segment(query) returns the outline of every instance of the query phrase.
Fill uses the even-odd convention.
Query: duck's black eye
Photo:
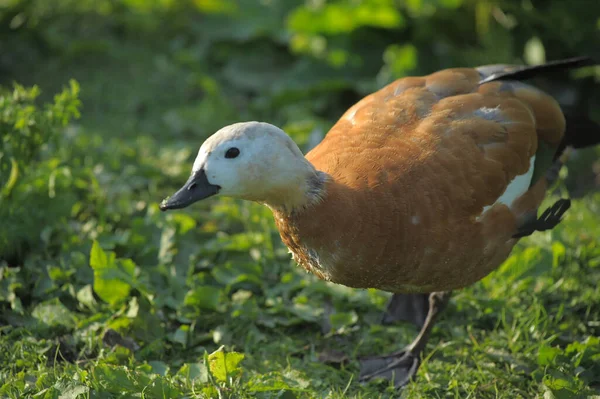
[[[236,158],[240,153],[239,149],[234,147],[232,147],[227,150],[225,154],[225,158]]]

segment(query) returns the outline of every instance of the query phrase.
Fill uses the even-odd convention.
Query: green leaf
[[[276,391],[280,392],[278,398],[285,397],[297,397],[293,395],[294,390],[298,392],[303,391],[311,385],[310,381],[309,381],[296,370],[289,370],[282,372],[273,372],[265,374],[257,375],[252,376],[248,384],[249,389],[254,392],[261,392]]]
[[[128,392],[136,392],[137,394],[140,385],[144,386],[151,380],[145,377],[145,381],[136,381],[135,375],[133,375],[127,367],[119,366],[113,366],[105,364],[101,364],[92,369],[93,377],[103,388],[107,392],[121,395]]]
[[[600,359],[600,338],[593,336],[589,336],[584,342],[573,342],[568,345],[565,350],[566,354],[571,357],[571,360],[576,367],[587,364],[592,365],[597,364]]]
[[[195,228],[197,224],[195,219],[188,215],[181,213],[175,213],[170,216],[171,220],[177,227],[178,233],[182,235],[186,234],[186,233]]]
[[[152,373],[158,374],[162,376],[166,376],[167,375],[169,370],[169,366],[163,362],[161,361],[149,361],[148,363],[152,368]]]
[[[333,330],[340,332],[356,323],[358,320],[358,315],[353,311],[351,312],[346,312],[334,313],[329,316],[329,319]]]
[[[76,399],[80,398],[80,395],[85,395],[82,397],[85,397],[89,392],[89,387],[81,385],[72,385],[67,388],[61,391],[61,392],[58,398],[61,399]]]
[[[193,306],[202,309],[212,310],[216,310],[218,305],[220,301],[221,290],[215,287],[209,286],[198,286],[192,291],[187,293],[184,300],[184,304],[189,306]]]
[[[318,33],[330,34],[332,35],[352,32],[362,26],[371,26],[390,29],[400,27],[404,25],[404,20],[402,15],[394,5],[392,0],[382,0],[376,3],[371,1],[367,1],[348,3],[328,3],[320,7],[311,7],[307,6],[298,8],[291,13],[288,22],[288,27],[295,32]]]
[[[176,342],[184,346],[186,346],[188,338],[189,330],[189,326],[185,325],[181,325],[175,332],[171,334],[169,338],[174,342]]]
[[[76,326],[77,319],[72,312],[68,309],[56,298],[49,301],[43,302],[39,304],[33,309],[32,314],[33,317],[51,327],[60,325],[65,327],[72,328]]]
[[[97,304],[96,300],[93,295],[93,290],[91,285],[87,284],[78,291],[76,296],[78,301],[83,305],[91,309],[95,309]]]
[[[542,366],[546,366],[552,364],[556,358],[561,352],[560,348],[552,347],[545,345],[540,347],[538,351],[538,364]]]
[[[544,376],[543,381],[544,385],[551,390],[553,395],[558,399],[576,399],[582,397],[576,393],[578,383],[574,377],[565,373],[553,370],[548,375]]]
[[[179,375],[190,381],[196,381],[202,384],[209,382],[208,374],[208,370],[205,364],[201,363],[185,363],[176,374]]]
[[[386,64],[389,68],[393,78],[398,78],[405,75],[409,71],[413,69],[417,66],[417,50],[415,46],[411,44],[402,45],[402,46],[394,44],[389,46],[385,51],[383,57]]]
[[[109,266],[109,260],[107,255],[100,246],[98,242],[94,240],[91,251],[90,258],[90,265],[94,270],[99,269],[105,268]]]
[[[230,352],[228,353],[224,351],[224,346],[221,346],[220,348],[208,356],[210,372],[217,380],[223,382],[227,381],[229,377],[235,376],[241,372],[241,368],[237,366],[244,358],[244,354],[236,352]]]
[[[179,398],[183,397],[182,392],[173,385],[167,378],[160,377],[151,381],[151,382],[148,386],[143,388],[144,396],[142,397],[149,398]]]
[[[97,241],[94,241],[90,256],[90,264],[94,271],[94,290],[99,297],[106,302],[112,305],[119,303],[126,299],[129,295],[131,288],[134,283],[135,263],[129,259],[116,259],[116,255],[112,252],[107,253],[102,249]]]

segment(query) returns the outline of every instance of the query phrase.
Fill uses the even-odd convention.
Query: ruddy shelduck
[[[299,265],[325,280],[355,288],[375,288],[393,293],[385,320],[405,319],[417,323],[422,330],[410,346],[389,355],[361,359],[361,381],[379,377],[393,379],[398,388],[414,377],[430,332],[451,291],[473,284],[497,268],[508,256],[520,237],[557,226],[571,202],[563,198],[538,216],[538,208],[565,159],[565,149],[589,146],[600,142],[600,128],[589,120],[571,125],[554,97],[522,81],[543,73],[595,64],[590,58],[582,57],[530,67],[500,65],[446,69],[423,77],[404,77],[363,98],[342,116],[319,144],[304,156],[292,139],[278,127],[262,122],[237,123],[223,128],[203,142],[185,186],[159,205],[162,210],[181,208],[216,194],[259,202],[271,208],[282,239]]]

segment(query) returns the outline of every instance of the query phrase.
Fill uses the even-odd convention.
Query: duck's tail
[[[589,118],[588,113],[588,102],[593,85],[585,85],[583,94],[575,105],[570,107],[562,107],[566,123],[566,128],[562,139],[554,153],[551,165],[545,172],[546,185],[551,185],[558,177],[559,170],[566,161],[571,148],[577,149],[594,146],[600,144],[600,124]],[[507,80],[519,81],[536,77],[547,73],[561,71],[588,66],[600,65],[600,63],[586,56],[554,61],[539,65],[494,69],[490,75],[483,76],[480,84],[496,81]],[[529,235],[536,231],[543,231],[555,227],[561,220],[563,215],[570,207],[570,199],[560,199],[552,206],[547,209],[538,217],[534,214],[524,223],[519,227],[519,232],[513,236],[517,238]]]
[[[552,61],[542,64],[530,66],[516,66],[502,69],[495,71],[489,75],[484,77],[479,83],[480,85],[486,83],[502,80],[508,80],[519,81],[533,78],[545,74],[558,71],[562,71],[581,67],[598,65],[598,62],[587,56],[581,56],[567,59]]]
[[[593,146],[600,144],[600,124],[590,119],[587,113],[587,105],[588,95],[583,95],[578,105],[564,110],[566,122],[566,130],[563,139],[556,150],[553,159],[555,162],[559,159],[567,147],[578,148],[583,148]],[[530,66],[522,66],[506,68],[501,68],[486,76],[478,83],[482,84],[497,81],[504,81],[508,80],[519,81],[534,78],[545,74],[589,66],[593,66],[600,65],[599,62],[587,56],[566,59],[553,61],[538,65]],[[592,85],[586,85],[584,89],[591,90]]]

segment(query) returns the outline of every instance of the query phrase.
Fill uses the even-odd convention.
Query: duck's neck
[[[307,161],[306,169],[294,179],[290,179],[289,184],[286,184],[285,188],[277,191],[269,195],[265,203],[273,212],[286,215],[290,215],[301,211],[321,201],[325,194],[326,183],[330,177],[325,173],[317,170]]]
[[[291,252],[295,261],[307,270],[326,280],[332,280],[334,270],[338,264],[330,263],[331,259],[344,255],[338,251],[343,248],[340,244],[347,233],[356,231],[354,217],[355,213],[354,200],[346,186],[335,182],[334,178],[320,171],[317,175],[318,180],[312,182],[311,190],[305,190],[307,200],[302,205],[295,208],[290,212],[275,208],[271,208],[274,215],[274,220],[283,242]],[[332,256],[333,258],[319,258],[319,253],[326,256]]]

